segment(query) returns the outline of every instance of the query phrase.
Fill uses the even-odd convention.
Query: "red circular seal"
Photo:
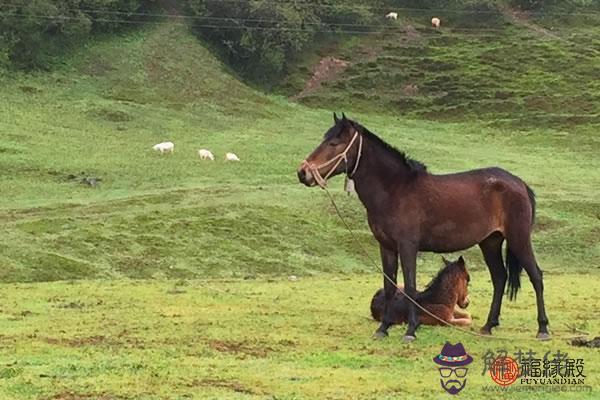
[[[508,386],[515,382],[519,375],[519,367],[516,361],[509,357],[499,357],[491,364],[490,369],[490,375],[493,380],[498,384],[502,386]]]

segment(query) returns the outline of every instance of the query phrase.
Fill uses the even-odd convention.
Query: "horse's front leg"
[[[453,311],[453,316],[456,318],[471,318],[471,316],[469,312],[465,311],[460,309],[455,306],[454,310]]]
[[[463,326],[467,326],[471,325],[472,321],[472,317],[471,317],[470,313],[467,312],[463,310],[457,309],[459,308],[454,308],[453,313],[453,315],[449,322],[454,325]]]
[[[414,300],[417,294],[416,285],[416,265],[417,247],[411,244],[406,243],[399,246],[399,251],[404,281],[404,290],[405,294]],[[416,306],[412,301],[408,300],[408,328],[404,338],[404,342],[410,342],[416,339],[416,330],[419,324],[419,319]]]
[[[398,253],[395,251],[391,251],[380,245],[380,250],[384,274],[383,278],[385,299],[384,304],[384,309],[382,315],[382,320],[381,324],[374,334],[374,338],[383,338],[388,336],[388,328],[393,324],[394,318],[392,314],[393,312],[393,302],[397,289]]]

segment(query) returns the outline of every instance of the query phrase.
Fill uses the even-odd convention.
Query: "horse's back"
[[[505,233],[509,225],[518,219],[532,221],[534,205],[528,187],[520,178],[501,168],[493,167],[442,175],[429,175],[423,178],[421,185],[415,188],[418,193],[416,199],[423,208],[419,226],[420,250],[444,252],[462,250],[480,242],[495,232]]]
[[[489,201],[499,197],[523,197],[523,201],[528,199],[528,187],[522,179],[506,170],[498,167],[485,168],[466,171],[442,175],[429,175],[429,180],[426,184],[427,189],[460,197],[468,197],[472,200]]]

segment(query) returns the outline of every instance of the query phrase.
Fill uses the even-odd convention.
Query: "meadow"
[[[370,339],[376,325],[369,319],[368,304],[381,279],[341,224],[323,191],[299,185],[295,173],[297,165],[316,145],[332,122],[331,109],[293,103],[284,97],[264,94],[242,83],[186,30],[172,22],[98,40],[66,57],[62,65],[47,73],[0,73],[0,316],[0,399],[369,398],[444,398],[432,360],[445,341],[461,341],[475,359],[464,394],[470,398],[488,398],[482,387],[493,382],[481,373],[485,351],[532,349],[541,354],[560,350],[585,361],[586,382],[594,393],[555,393],[552,398],[594,398],[600,385],[600,353],[570,346],[566,339],[582,332],[600,336],[597,284],[600,280],[600,138],[597,125],[586,123],[517,127],[478,120],[438,121],[349,109],[345,112],[437,173],[494,165],[508,169],[528,182],[537,193],[539,211],[533,241],[545,277],[547,305],[553,341],[537,343],[533,293],[526,277],[517,302],[505,301],[497,338],[481,338],[443,328],[422,327],[414,344],[401,343],[402,327],[393,329],[385,342]],[[471,275],[471,308],[475,333],[486,318],[492,291],[487,269],[477,249],[464,252]],[[336,201],[375,259],[378,255],[359,200],[342,192],[341,177],[330,181]],[[422,288],[441,266],[440,255],[422,254],[418,261],[418,282]],[[163,156],[153,153],[150,146],[165,139],[175,142],[175,154]],[[217,157],[215,162],[201,162],[195,152],[200,148],[210,148]],[[502,393],[503,398],[539,398],[539,393]],[[241,163],[224,163],[223,156],[228,150],[240,155]],[[97,188],[79,183],[82,177],[101,178]]]

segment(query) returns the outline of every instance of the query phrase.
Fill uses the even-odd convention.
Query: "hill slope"
[[[258,93],[235,79],[186,29],[175,23],[166,23],[134,33],[96,42],[64,61],[64,67],[50,73],[4,77],[0,111],[0,222],[3,232],[0,243],[0,281],[40,281],[87,278],[188,278],[366,272],[372,269],[338,220],[326,197],[317,190],[300,186],[294,170],[331,124],[330,110],[311,109]],[[523,178],[537,190],[540,214],[535,240],[545,271],[562,271],[564,265],[577,265],[574,271],[598,271],[597,221],[599,176],[598,137],[593,127],[579,126],[573,133],[539,129],[524,134],[489,128],[477,123],[453,124],[411,120],[347,111],[381,136],[429,165],[431,172],[446,172],[491,165],[503,166]],[[375,255],[377,248],[368,230],[363,209],[354,196],[336,195],[341,208]],[[175,141],[175,155],[162,157],[151,150],[151,145],[164,140]],[[425,254],[420,261],[419,271],[435,271],[439,266],[438,256]],[[467,253],[472,270],[486,269],[476,248]],[[201,162],[195,152],[204,146],[218,155],[215,162]],[[222,161],[225,151],[235,151],[243,161],[237,165]],[[97,187],[90,187],[79,182],[88,176],[102,179]],[[335,193],[341,179],[331,181]]]
[[[301,62],[291,69],[280,90],[289,95],[303,94],[298,99],[306,105],[368,110],[442,120],[466,120],[479,119],[522,128],[541,126],[561,127],[600,122],[600,44],[596,39],[600,31],[589,19],[600,20],[600,14],[589,14],[586,19],[557,19],[563,15],[549,14],[539,21],[525,14],[489,9],[467,15],[437,10],[444,23],[440,29],[430,28],[423,12],[401,10],[405,17],[381,27],[380,33],[355,37],[351,40],[334,41],[327,46],[313,49],[299,58]],[[348,67],[314,90],[301,92],[311,73],[319,57],[332,56],[350,63]]]

